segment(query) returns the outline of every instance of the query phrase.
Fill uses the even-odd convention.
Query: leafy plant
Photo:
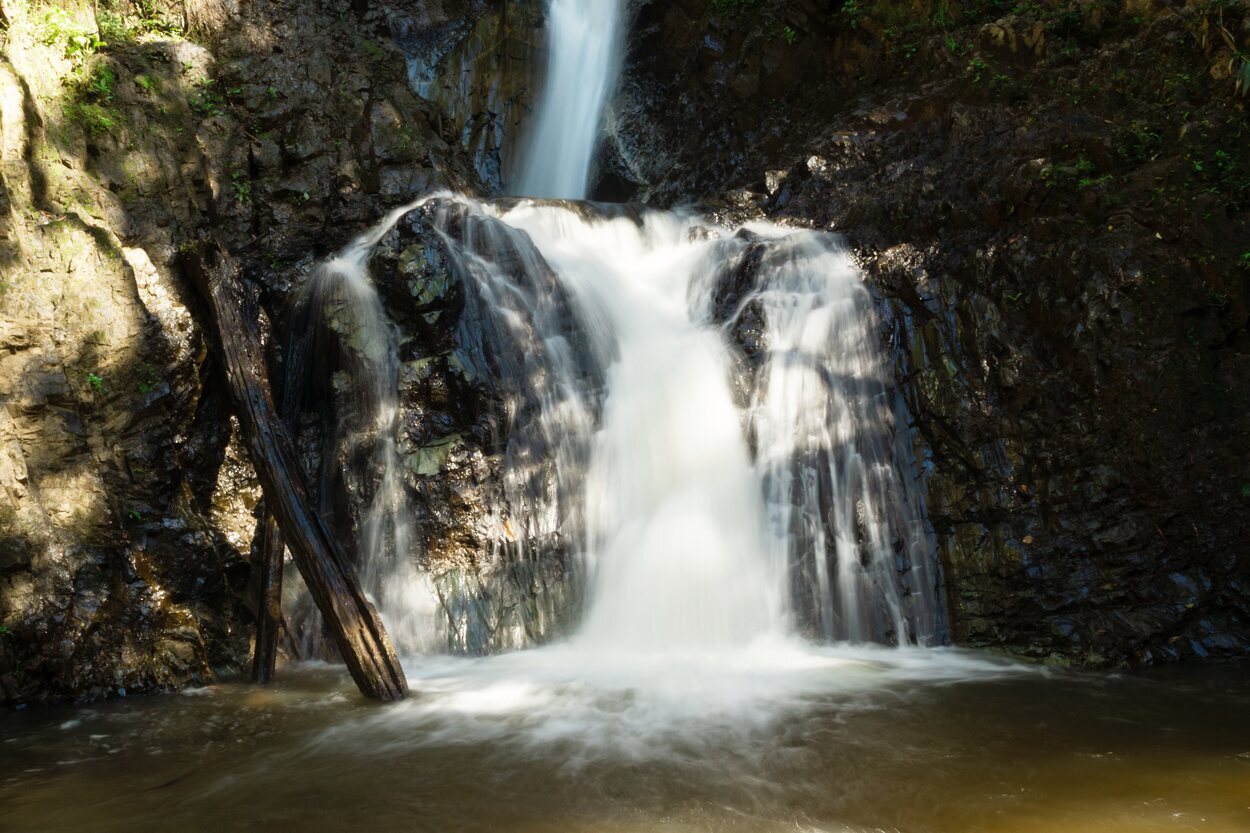
[[[100,104],[111,104],[114,98],[114,87],[117,77],[113,69],[107,64],[100,64],[93,69],[80,88],[79,95],[84,100]]]
[[[858,28],[861,20],[866,13],[866,9],[860,5],[859,0],[845,0],[841,8],[841,14],[847,18],[852,28]]]
[[[979,83],[988,73],[989,69],[989,65],[979,57],[974,57],[966,64],[965,72],[973,83]]]
[[[101,39],[96,31],[79,25],[64,9],[57,6],[51,6],[46,8],[35,24],[36,39],[42,44],[50,47],[59,46],[65,58],[72,62],[76,70],[80,70],[90,56],[107,44]]]
[[[180,38],[183,33],[181,22],[167,17],[149,0],[141,0],[134,2],[119,3],[114,0],[102,0],[96,16],[101,35],[110,43],[130,43],[146,35]],[[123,10],[117,11],[118,5]]]
[[[164,381],[159,369],[148,363],[143,363],[139,369],[137,387],[140,393],[145,394],[157,389]]]
[[[250,181],[246,179],[242,172],[234,172],[231,177],[231,190],[236,201],[240,204],[249,204],[252,200],[252,185]]]
[[[211,79],[207,79],[197,85],[198,89],[187,100],[188,105],[193,112],[203,117],[211,117],[224,114],[225,97],[217,91],[215,81]]]
[[[1244,97],[1250,90],[1250,54],[1239,49],[1232,35],[1221,21],[1219,28],[1220,33],[1227,47],[1232,53],[1227,63],[1227,68],[1234,82],[1234,94],[1239,97]]]
[[[86,378],[89,385],[94,392],[101,394],[105,393],[107,390],[104,380],[101,376],[93,372],[87,372]]]
[[[1116,144],[1117,153],[1126,161],[1135,164],[1140,164],[1155,158],[1162,149],[1163,143],[1161,134],[1151,126],[1135,122],[1127,128],[1120,132]]]

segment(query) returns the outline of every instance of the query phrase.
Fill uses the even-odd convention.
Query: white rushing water
[[[547,15],[548,57],[545,81],[538,103],[534,124],[526,141],[523,166],[511,191],[526,196],[583,200],[587,195],[591,170],[601,128],[604,109],[619,77],[623,43],[623,0],[550,0]]]
[[[500,326],[538,335],[540,343],[577,344],[584,362],[552,361],[539,374],[528,368],[503,385],[520,389],[532,377],[559,394],[541,399],[543,432],[560,440],[557,467],[576,495],[557,510],[542,500],[528,509],[547,519],[524,525],[574,533],[587,581],[587,609],[574,641],[606,651],[652,652],[729,649],[794,633],[797,625],[835,640],[927,645],[942,640],[932,549],[895,422],[875,313],[860,275],[835,239],[823,234],[756,223],[742,229],[718,227],[695,216],[668,212],[600,216],[585,209],[527,202],[502,210],[460,198],[447,203],[444,212],[463,215],[474,232],[445,240]],[[549,294],[531,291],[548,266],[569,302],[566,322],[553,313]],[[761,331],[753,360],[733,334],[752,319]],[[526,467],[515,474],[518,481],[534,480]],[[533,355],[538,349],[518,344],[516,352]],[[517,437],[528,449],[544,444]]]
[[[431,644],[435,623],[435,607],[426,576],[420,571],[412,512],[405,495],[397,443],[399,418],[397,337],[368,274],[367,261],[381,238],[407,212],[407,207],[392,212],[378,225],[356,239],[340,253],[319,265],[304,289],[303,302],[308,331],[296,335],[306,341],[292,347],[292,354],[304,353],[317,332],[328,327],[345,346],[346,381],[351,387],[351,413],[341,414],[331,448],[323,450],[330,462],[357,456],[353,447],[363,443],[378,480],[360,518],[360,579],[362,587],[378,609],[396,649],[402,653],[417,651]],[[300,580],[295,582],[285,605],[308,622],[302,629],[305,656],[317,655],[321,632],[315,610]],[[300,356],[296,364],[318,360],[321,356]],[[317,373],[319,369],[300,366],[293,371]],[[323,472],[323,481],[335,473]]]
[[[598,209],[582,205],[524,200],[496,205],[443,193],[397,210],[320,269],[312,290],[351,310],[356,353],[353,385],[367,417],[342,442],[371,442],[376,487],[361,514],[363,577],[422,697],[409,711],[418,722],[448,720],[448,732],[471,737],[517,731],[540,743],[593,735],[596,743],[642,755],[655,736],[759,725],[831,692],[1002,673],[1003,667],[949,652],[814,646],[797,633],[844,642],[926,647],[944,641],[936,564],[904,431],[898,429],[877,317],[859,271],[831,235],[761,223],[729,228],[688,213]],[[366,272],[370,254],[405,211],[426,209],[468,297],[508,413],[502,515],[508,519],[501,551],[511,559],[543,558],[524,542],[558,538],[571,553],[586,604],[572,636],[546,648],[484,659],[420,658],[440,625],[430,581],[422,574],[400,471],[395,336]],[[619,72],[622,14],[618,0],[550,0],[550,67],[518,190],[528,196],[582,198],[587,191],[603,108]]]

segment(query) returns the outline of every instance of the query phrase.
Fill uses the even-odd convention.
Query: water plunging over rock
[[[387,619],[419,623],[423,579],[414,569],[405,513],[419,498],[401,486],[398,345],[364,270],[370,254],[408,210],[418,217],[422,245],[399,254],[400,265],[435,253],[443,274],[423,273],[411,289],[417,303],[454,279],[463,286],[464,307],[453,338],[460,376],[473,378],[491,422],[484,430],[439,436],[440,446],[422,448],[408,474],[435,479],[449,475],[451,446],[473,446],[484,461],[489,501],[448,503],[454,518],[426,516],[427,548],[432,529],[474,525],[479,531],[473,566],[561,564],[552,584],[529,582],[518,594],[444,584],[437,590],[452,648],[492,650],[545,637],[582,611],[577,643],[608,651],[720,650],[786,634],[797,624],[827,638],[925,645],[943,641],[936,566],[904,444],[898,442],[871,303],[855,269],[833,240],[818,234],[763,225],[740,229],[709,226],[693,215],[521,200],[491,205],[452,196],[401,208],[321,269],[319,280],[340,283],[360,319],[346,339],[364,388],[350,399],[368,404],[368,420],[339,437],[364,437],[373,450],[369,485],[356,491],[374,496],[358,522],[364,571]],[[548,74],[517,187],[526,196],[584,198],[605,104],[619,74],[622,9],[618,0],[550,0]],[[341,450],[322,458],[352,468]],[[422,644],[415,633],[399,644],[411,649]]]
[[[944,639],[933,550],[919,508],[914,465],[896,431],[871,302],[853,266],[832,237],[759,224],[738,230],[708,224],[693,215],[528,200],[482,203],[451,196],[424,201],[401,220],[395,214],[322,273],[350,286],[354,312],[376,323],[350,329],[373,393],[351,399],[371,403],[372,484],[357,491],[374,496],[360,523],[364,569],[387,621],[429,622],[432,600],[403,612],[386,599],[431,599],[426,580],[410,567],[416,553],[393,562],[407,536],[403,511],[415,512],[428,551],[457,526],[477,529],[471,574],[497,577],[475,587],[436,579],[441,639],[400,639],[409,648],[436,641],[458,650],[492,650],[544,639],[578,620],[577,643],[633,652],[720,649],[801,629],[827,638],[931,645]],[[405,464],[401,450],[425,430],[395,416],[414,403],[398,403],[377,388],[395,384],[396,351],[376,292],[361,290],[371,247],[387,252],[413,230],[422,235],[421,257],[436,264],[408,288],[418,299],[449,280],[460,283],[464,302],[457,322],[444,321],[460,371],[473,379],[487,423],[457,430],[453,443],[484,461],[479,499],[430,504],[429,484],[455,477],[456,459],[422,456],[448,437],[424,436]],[[445,554],[424,559],[432,575],[450,576]],[[410,248],[378,265],[416,258]],[[400,424],[410,436],[397,445],[394,433]]]
[[[624,15],[623,0],[550,0],[548,14],[549,58],[545,83],[538,106],[536,121],[526,145],[524,163],[513,191],[527,196],[578,199],[587,197],[592,162],[598,145],[604,108],[620,74]]]

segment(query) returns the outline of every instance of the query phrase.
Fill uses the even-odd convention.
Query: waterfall
[[[315,269],[303,291],[296,318],[299,322],[288,349],[288,383],[284,392],[283,410],[294,415],[308,402],[310,383],[321,382],[321,399],[334,399],[339,411],[327,415],[328,441],[322,451],[322,512],[333,512],[327,502],[335,481],[348,476],[346,461],[365,460],[359,490],[365,496],[358,521],[358,566],[362,587],[380,613],[395,648],[402,653],[420,650],[430,645],[435,610],[416,561],[417,551],[411,512],[404,491],[397,442],[400,413],[396,335],[368,274],[367,261],[380,239],[410,207],[398,210]],[[297,574],[293,575],[291,603],[297,624],[304,619],[303,636],[305,656],[322,653],[316,613]],[[332,351],[342,369],[327,385],[347,388],[336,397],[326,390],[321,365]]]
[[[880,328],[861,275],[833,238],[813,233],[795,233],[763,243],[757,282],[743,305],[758,312],[767,338],[766,358],[751,395],[752,426],[769,516],[770,546],[809,578],[795,592],[810,597],[814,629],[829,640],[933,644],[941,639],[933,549],[914,488],[907,488],[903,472],[914,467],[897,431],[887,378],[888,368],[878,344]]]
[[[623,0],[549,0],[547,23],[549,52],[545,81],[539,100],[535,122],[526,144],[523,167],[512,191],[524,196],[585,199],[605,105],[616,83],[620,70],[622,48]]]
[[[530,369],[498,381],[503,389],[520,390],[528,379],[542,379],[546,392],[536,400],[545,434],[562,439],[555,459],[561,483],[574,484],[580,500],[538,512],[557,528],[577,534],[587,587],[585,616],[574,641],[601,650],[656,651],[722,649],[784,634],[798,624],[829,639],[907,644],[942,641],[933,550],[908,470],[907,449],[898,440],[875,312],[858,270],[836,240],[824,234],[757,223],[742,229],[713,226],[697,217],[667,212],[607,212],[555,203],[481,204],[459,197],[442,214],[445,227],[475,230],[443,235],[462,274],[500,328],[534,335],[533,344],[580,344],[583,362],[549,361],[539,374]],[[520,290],[539,286],[549,269],[568,298],[568,321],[552,313],[550,293]],[[503,354],[535,355],[538,349],[529,343],[496,348]],[[749,321],[759,321],[763,344],[741,337]],[[516,258],[519,247],[537,251],[540,257]],[[529,468],[514,473],[516,481],[533,481]],[[534,449],[534,439],[512,439]]]
[[[312,328],[330,326],[344,345],[356,418],[340,416],[335,448],[325,454],[326,484],[363,443],[372,462],[358,494],[361,574],[400,650],[412,653],[434,642],[433,593],[422,573],[395,440],[400,429],[395,334],[366,270],[372,251],[406,212],[417,211],[465,290],[470,309],[456,338],[478,354],[506,403],[501,506],[495,508],[504,555],[514,561],[548,557],[529,542],[555,541],[572,556],[585,604],[571,644],[592,655],[720,652],[786,640],[796,629],[827,640],[930,645],[944,641],[938,571],[905,433],[898,428],[877,316],[861,275],[835,237],[758,222],[729,228],[686,213],[522,199],[492,203],[438,194],[399,209],[320,268],[309,285]],[[550,67],[517,189],[526,195],[584,198],[605,103],[619,73],[621,0],[550,0]]]

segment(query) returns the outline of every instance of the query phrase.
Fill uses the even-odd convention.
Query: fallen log
[[[403,700],[408,691],[406,679],[379,616],[365,597],[343,549],[322,516],[313,511],[310,493],[289,433],[274,402],[260,337],[253,319],[245,314],[238,267],[231,256],[216,246],[204,244],[195,251],[183,252],[181,265],[207,301],[244,437],[264,493],[267,510],[272,514],[356,684],[364,695],[383,701]]]
[[[284,543],[276,518],[266,510],[258,527],[256,558],[255,566],[258,573],[257,617],[251,676],[253,682],[262,685],[267,685],[272,682],[275,674],[279,633],[283,625],[281,607]]]

